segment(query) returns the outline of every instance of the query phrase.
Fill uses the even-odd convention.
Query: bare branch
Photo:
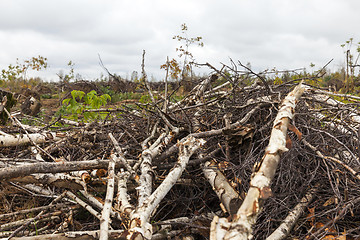
[[[286,238],[296,223],[297,221],[304,212],[304,210],[310,203],[314,197],[316,192],[318,191],[318,187],[314,187],[316,188],[311,188],[301,200],[283,221],[280,225],[270,236],[265,239],[268,240],[281,240]]]

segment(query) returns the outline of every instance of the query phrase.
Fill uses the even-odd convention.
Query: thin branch
[[[304,212],[305,209],[310,203],[313,199],[318,190],[318,185],[317,187],[311,188],[301,200],[288,215],[282,222],[278,228],[269,236],[265,239],[268,240],[280,240],[284,239],[289,235],[291,230],[294,226],[300,217]]]
[[[239,61],[238,60],[239,65],[247,70],[252,74],[256,76],[261,80],[264,85],[266,89],[267,94],[270,94],[272,91],[269,86],[265,78],[262,76],[254,72],[248,67],[244,65]]]
[[[124,165],[127,170],[133,175],[135,174],[135,172],[128,162],[124,155],[124,154],[118,142],[110,132],[108,135],[114,146],[119,156],[119,158],[120,162]],[[116,156],[111,156],[114,157]]]
[[[34,218],[30,220],[29,220],[24,224],[20,227],[15,230],[9,237],[8,239],[10,239],[15,236],[16,236],[16,234],[23,230],[25,228],[30,224],[35,221],[39,219],[48,209],[44,209]],[[56,204],[58,202],[66,195],[67,191],[66,191],[60,195],[52,201],[48,206]]]

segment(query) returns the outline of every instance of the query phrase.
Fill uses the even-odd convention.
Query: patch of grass
[[[50,94],[44,94],[40,96],[42,97],[40,98],[45,99],[51,99],[54,97]]]
[[[104,94],[108,94],[111,98],[111,103],[116,103],[125,100],[133,99],[140,100],[143,94],[142,93],[130,92],[123,92],[125,93],[120,92],[116,92],[113,90],[108,86],[103,86],[99,85],[100,89]]]

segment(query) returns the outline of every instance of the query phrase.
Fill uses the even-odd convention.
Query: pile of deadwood
[[[360,163],[359,135],[360,113],[358,109],[360,97],[334,93],[310,86],[300,79],[277,85],[252,75],[228,74],[218,71],[216,75],[201,80],[195,88],[179,102],[174,100],[173,89],[154,94],[146,83],[151,100],[148,104],[134,103],[122,105],[115,109],[91,110],[109,114],[105,120],[89,123],[79,123],[57,118],[62,127],[55,127],[54,122],[25,125],[25,121],[36,123],[36,119],[10,112],[3,108],[11,116],[8,124],[1,127],[0,138],[0,238],[25,239],[252,239],[360,239]]]

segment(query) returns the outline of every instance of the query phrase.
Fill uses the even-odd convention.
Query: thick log
[[[0,135],[0,147],[10,147],[27,144],[31,143],[31,141],[38,144],[45,143],[51,140],[55,141],[60,139],[57,135],[56,133],[47,132],[45,133],[41,133],[27,134],[29,135],[24,134],[18,135],[12,135],[8,134],[4,135]]]

